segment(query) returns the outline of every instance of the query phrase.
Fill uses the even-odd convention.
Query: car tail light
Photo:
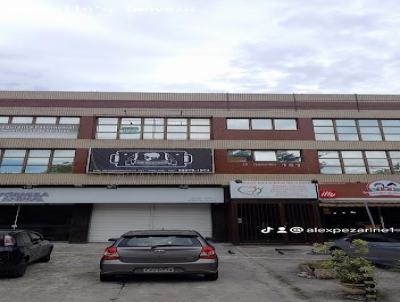
[[[14,246],[15,244],[15,239],[11,236],[9,235],[5,235],[4,238],[4,245],[5,247],[10,246]]]
[[[119,259],[119,255],[117,251],[117,247],[113,246],[111,246],[106,248],[102,258],[102,260],[114,260]]]
[[[214,248],[210,246],[203,246],[199,257],[202,259],[216,259],[217,257],[216,253]]]

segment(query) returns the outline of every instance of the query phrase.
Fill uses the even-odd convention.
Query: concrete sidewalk
[[[337,280],[311,280],[297,277],[299,263],[309,260],[321,259],[323,257],[308,254],[311,249],[309,246],[233,246],[229,244],[215,244],[220,258],[220,279],[215,282],[207,282],[198,277],[155,277],[119,279],[114,282],[101,283],[98,278],[99,271],[98,263],[106,244],[76,244],[56,243],[51,263],[37,263],[28,268],[26,276],[19,279],[0,279],[0,302],[63,302],[142,301],[189,302],[193,301],[250,302],[260,302],[271,301],[275,302],[322,301],[344,301]],[[398,282],[400,273],[378,270],[379,284],[380,291],[384,293],[384,301],[391,302],[400,301],[398,294]]]

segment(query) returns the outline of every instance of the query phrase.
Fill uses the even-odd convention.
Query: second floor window
[[[98,118],[97,123],[96,138],[101,139],[124,139],[165,140],[209,140],[211,131],[210,123],[210,119],[198,118]]]
[[[228,161],[233,162],[246,162],[250,161],[259,162],[301,162],[301,150],[228,150]]]
[[[254,118],[248,119],[250,118],[228,118],[226,121],[227,125],[227,129],[232,130],[297,130],[297,123],[296,119],[272,119]]]
[[[23,149],[4,149],[0,151],[0,173],[26,173],[30,174],[43,173],[72,173],[74,164],[75,150],[61,150],[39,149],[33,149],[29,150]]]

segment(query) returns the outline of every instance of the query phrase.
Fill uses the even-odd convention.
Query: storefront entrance
[[[258,243],[262,244],[285,243],[299,243],[314,242],[319,240],[316,235],[304,232],[295,234],[289,231],[291,227],[300,227],[304,229],[311,228],[320,227],[317,202],[309,200],[260,200],[256,201],[252,200],[238,200],[236,201],[231,201],[231,211],[233,224],[237,227],[233,227],[231,235],[233,243]],[[263,233],[262,230],[269,227],[274,229],[268,233]],[[284,227],[280,232],[280,227]]]
[[[68,241],[70,232],[73,208],[73,205],[20,205],[19,215],[17,223],[18,229],[27,229],[36,231],[42,234],[47,239],[54,241]],[[10,229],[13,224],[14,224],[18,207],[17,205],[5,205],[0,207],[0,229]]]

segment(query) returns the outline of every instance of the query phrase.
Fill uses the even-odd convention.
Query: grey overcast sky
[[[32,1],[0,0],[0,90],[132,91],[216,92],[283,93],[371,93],[400,94],[400,0],[212,0],[152,1],[94,1],[38,0]]]

